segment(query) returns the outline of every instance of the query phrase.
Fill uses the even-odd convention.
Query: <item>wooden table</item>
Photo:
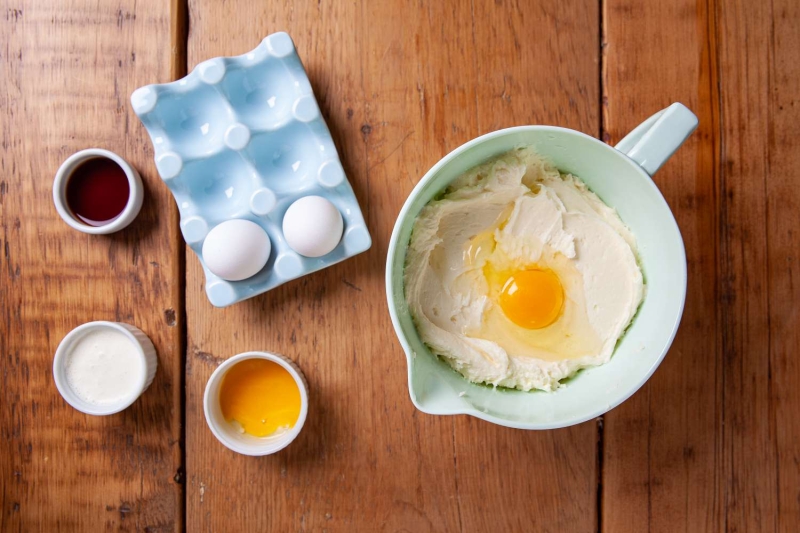
[[[0,251],[0,531],[10,531],[631,531],[796,531],[800,520],[800,327],[800,3],[795,0],[527,1],[332,1],[170,0],[62,1],[4,0],[0,15]],[[397,213],[414,184],[443,154],[482,133],[520,124],[558,124],[614,143],[641,120],[676,100],[698,114],[701,127],[655,178],[681,225],[689,262],[689,292],[680,333],[664,362],[647,385],[620,407],[596,420],[558,431],[528,432],[498,427],[466,416],[436,417],[416,412],[407,395],[405,359],[391,328],[382,280],[389,237]],[[201,267],[180,236],[176,206],[154,169],[152,146],[128,102],[136,86],[179,78],[204,58],[247,52],[266,35],[280,29],[293,35],[375,241],[370,252],[225,310],[212,308],[205,297]],[[280,352],[296,360],[306,373],[312,392],[309,421],[296,443],[277,455],[257,459],[236,455],[217,443],[205,424],[201,402],[206,380],[219,362],[239,352],[256,349]],[[65,333],[83,322],[103,319],[134,323],[152,337],[160,354],[157,379],[133,408],[112,417],[89,417],[70,409],[55,390],[51,369],[54,350]],[[73,232],[57,217],[50,189],[56,168],[70,153],[94,146],[115,150],[137,166],[146,184],[148,200],[133,226],[107,238]]]

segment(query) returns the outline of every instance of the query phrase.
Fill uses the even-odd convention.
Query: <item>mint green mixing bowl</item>
[[[418,183],[403,206],[393,231],[388,252],[386,279],[388,303],[395,331],[407,355],[409,392],[414,405],[425,413],[440,415],[468,414],[500,425],[525,429],[551,429],[578,424],[603,414],[621,403],[639,389],[654,372],[666,354],[678,329],[686,294],[686,257],[680,231],[666,202],[650,178],[696,128],[698,119],[682,104],[676,103],[645,121],[614,148],[575,130],[548,126],[521,126],[489,133],[462,145],[440,160]],[[645,299],[632,324],[617,346],[610,363],[581,371],[556,392],[524,392],[471,383],[431,353],[419,337],[405,301],[403,282],[404,261],[414,221],[421,209],[459,175],[482,162],[520,146],[530,146],[561,170],[579,176],[606,203],[615,208],[637,238],[647,289]]]

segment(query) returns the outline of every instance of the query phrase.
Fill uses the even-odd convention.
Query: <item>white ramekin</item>
[[[262,456],[276,453],[290,444],[299,434],[306,420],[308,411],[308,387],[304,376],[297,365],[287,358],[277,354],[255,351],[238,354],[223,362],[212,374],[207,383],[204,396],[204,410],[207,423],[214,436],[225,446],[233,451],[244,455],[255,456]],[[227,371],[240,361],[254,358],[264,359],[278,364],[289,372],[294,379],[299,389],[301,398],[301,410],[297,421],[293,427],[284,433],[271,437],[256,437],[240,432],[223,417],[219,401],[219,392],[222,381]]]
[[[84,413],[92,415],[108,415],[120,412],[133,404],[152,382],[157,368],[157,360],[156,351],[150,339],[140,329],[128,324],[103,321],[96,321],[83,324],[74,329],[66,335],[59,345],[56,351],[53,366],[53,375],[57,389],[66,402],[76,409]],[[123,334],[129,339],[137,350],[142,362],[140,375],[135,389],[126,397],[115,403],[104,405],[96,405],[85,401],[76,394],[69,385],[66,378],[66,358],[76,341],[91,331],[106,329],[114,330]]]
[[[118,155],[108,150],[93,148],[77,152],[65,160],[57,171],[53,186],[53,198],[56,209],[61,218],[70,226],[79,231],[90,234],[110,234],[125,228],[135,219],[142,207],[144,195],[144,190],[141,178],[137,171],[126,161]],[[66,196],[66,189],[69,178],[76,168],[85,161],[98,158],[107,158],[118,164],[126,174],[130,189],[128,202],[120,215],[110,223],[100,226],[91,226],[74,217],[67,205]]]

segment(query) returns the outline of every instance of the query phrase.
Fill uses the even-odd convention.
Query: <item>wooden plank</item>
[[[767,209],[766,185],[769,173],[769,155],[766,150],[769,127],[769,94],[768,90],[769,56],[769,5],[744,6],[740,1],[718,6],[721,131],[720,217],[720,260],[721,318],[723,357],[723,422],[721,451],[724,512],[725,524],[736,530],[774,531],[778,508],[775,489],[777,485],[775,446],[769,441],[773,421],[770,406],[770,315],[766,213]]]
[[[0,107],[3,116],[0,155],[0,313],[1,396],[0,409],[0,483],[2,495],[0,521],[1,531],[169,531],[182,529],[182,504],[180,433],[181,364],[181,243],[173,201],[156,174],[150,142],[127,102],[131,91],[146,83],[169,80],[174,73],[169,5],[155,0],[121,0],[110,5],[80,0],[46,3],[33,0],[7,0],[0,11]],[[138,326],[150,336],[159,352],[159,366],[154,383],[132,407],[118,415],[97,418],[76,412],[61,399],[52,380],[51,364],[56,347],[68,330],[90,320],[124,321]],[[89,236],[70,229],[57,215],[52,202],[52,183],[57,168],[69,154],[87,147],[103,147],[119,153],[140,170],[147,189],[143,210],[131,227],[111,236]]]
[[[604,39],[604,134],[612,145],[649,115],[677,100],[685,104],[699,116],[699,129],[654,178],[670,205],[682,231],[688,259],[688,295],[680,331],[668,355],[651,380],[631,399],[604,417],[602,524],[603,531],[704,531],[721,529],[719,481],[720,463],[720,355],[717,302],[718,172],[717,168],[718,128],[713,13],[704,2],[689,0],[641,2],[630,0],[605,0],[603,17]]]
[[[435,417],[416,412],[408,398],[405,359],[394,337],[386,307],[383,278],[389,235],[403,201],[424,172],[453,147],[491,129],[527,123],[555,123],[597,135],[599,122],[598,10],[580,2],[496,3],[484,2],[387,2],[255,3],[242,0],[226,2],[190,1],[189,66],[215,55],[244,53],[273,31],[286,30],[294,37],[373,235],[373,248],[363,255],[223,311],[211,308],[203,292],[203,276],[196,257],[187,257],[188,358],[187,363],[187,523],[189,530],[221,530],[458,531],[545,529],[587,531],[596,530],[596,424],[592,422],[563,431],[532,433],[502,428],[465,417]],[[214,440],[203,419],[202,396],[206,381],[218,362],[238,352],[256,349],[282,352],[301,364],[311,386],[311,410],[305,430],[294,444],[275,456],[257,458],[239,457]]]
[[[776,456],[777,530],[783,533],[795,532],[800,520],[800,420],[797,415],[800,411],[800,362],[797,355],[800,344],[800,311],[797,304],[800,300],[800,232],[798,228],[800,208],[800,154],[797,150],[797,140],[800,136],[800,39],[800,3],[789,0],[773,2],[769,29],[771,58],[769,62],[769,120],[767,136],[760,141],[766,144],[769,164],[766,182],[767,210],[766,224],[768,239],[769,342],[771,427],[770,433]]]
[[[722,134],[720,195],[722,208],[720,230],[721,322],[723,334],[723,426],[722,457],[726,527],[739,531],[795,531],[800,520],[800,503],[798,489],[800,478],[800,424],[796,421],[800,403],[800,366],[797,362],[798,335],[798,256],[800,237],[797,230],[800,201],[797,169],[800,159],[796,146],[800,108],[797,97],[800,92],[800,35],[797,30],[800,13],[796,1],[778,1],[770,3],[724,2],[717,7]]]

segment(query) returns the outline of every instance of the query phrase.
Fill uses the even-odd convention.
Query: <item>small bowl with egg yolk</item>
[[[284,356],[266,352],[246,352],[234,356],[222,363],[212,374],[207,383],[204,396],[204,410],[207,423],[214,436],[227,448],[243,455],[260,456],[276,453],[286,447],[298,436],[304,425],[308,411],[308,386],[303,374],[297,365]]]

